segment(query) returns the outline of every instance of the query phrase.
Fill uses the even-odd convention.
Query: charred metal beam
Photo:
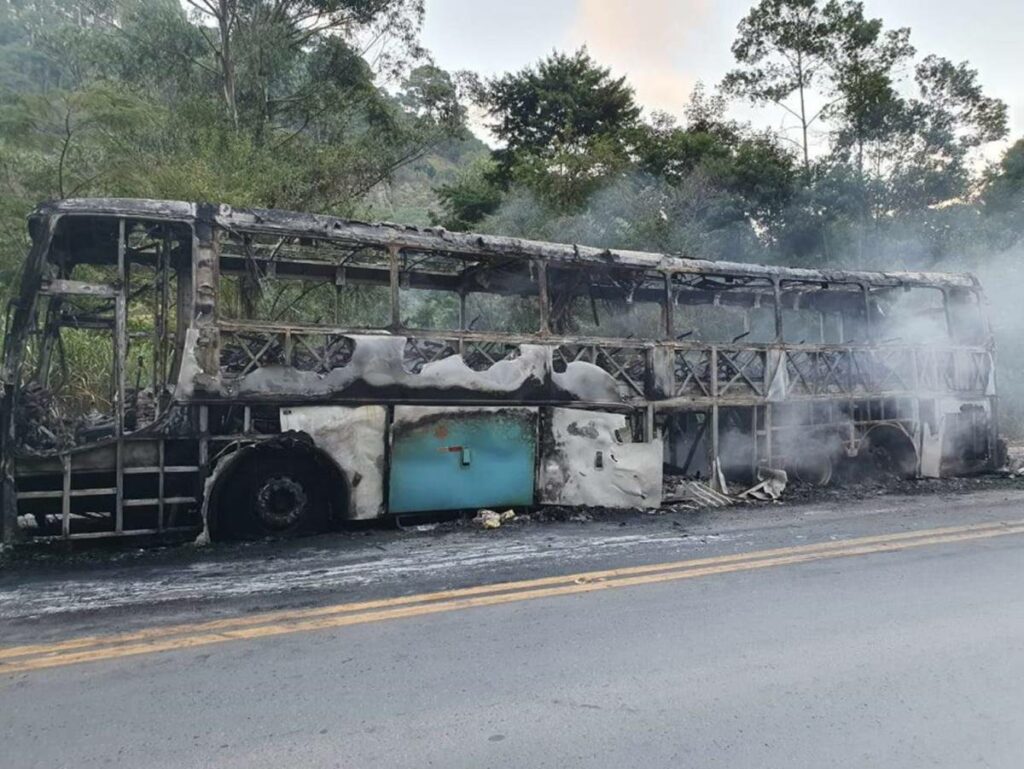
[[[101,298],[115,298],[118,294],[118,289],[114,286],[74,280],[54,279],[42,284],[39,293],[43,295],[56,296],[67,296],[71,295]]]
[[[317,238],[384,248],[395,247],[437,254],[499,260],[540,258],[570,266],[590,267],[597,265],[644,269],[663,272],[837,283],[865,283],[875,286],[917,285],[958,287],[974,290],[977,284],[974,278],[965,274],[894,271],[879,272],[793,268],[688,258],[648,252],[603,249],[579,245],[548,243],[509,237],[449,232],[442,229],[421,228],[391,224],[371,224],[314,214],[255,208],[247,209],[222,205],[216,208],[216,222],[228,230],[244,230],[274,235]],[[63,200],[44,204],[36,209],[35,216],[58,214],[104,214],[152,219],[191,220],[202,204],[157,200],[97,198]]]

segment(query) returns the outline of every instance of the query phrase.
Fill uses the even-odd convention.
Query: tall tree
[[[924,58],[915,66],[912,89],[907,95],[895,93],[889,85],[872,81],[852,83],[847,98],[848,108],[842,117],[833,154],[841,163],[853,160],[859,182],[873,201],[873,214],[876,218],[894,210],[909,211],[963,197],[970,192],[973,181],[972,157],[977,148],[1005,137],[1008,129],[1006,104],[986,95],[978,81],[978,73],[965,63],[955,64],[946,59],[932,55]],[[872,95],[880,91],[877,101],[871,102]],[[860,117],[854,110],[864,104]],[[851,126],[851,119],[862,121]]]
[[[859,176],[864,177],[865,146],[892,131],[900,117],[902,99],[898,90],[902,69],[916,53],[909,41],[910,28],[885,30],[881,19],[865,17],[862,2],[832,0],[826,5],[823,12],[829,27],[828,108],[825,115],[834,121],[834,151],[852,151]]]
[[[821,117],[822,109],[810,106],[809,94],[829,62],[831,23],[816,0],[760,0],[740,22],[732,51],[739,67],[727,74],[723,86],[730,93],[747,98],[756,103],[775,103],[797,120],[801,135],[800,144],[805,172],[810,171],[810,128]]]

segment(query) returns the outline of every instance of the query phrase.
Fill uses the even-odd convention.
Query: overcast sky
[[[555,50],[572,50],[586,43],[595,58],[618,73],[627,75],[642,106],[679,115],[695,82],[717,83],[732,64],[730,49],[737,23],[754,0],[490,0],[427,0],[424,41],[442,67],[451,70],[467,69],[489,75],[522,68]],[[1001,98],[1009,104],[1013,138],[1024,136],[1024,0],[864,0],[869,15],[882,17],[888,27],[910,26],[914,45],[921,54],[934,53],[959,61],[967,58],[978,71],[988,93]],[[734,116],[782,129],[788,129],[780,110],[737,108]]]

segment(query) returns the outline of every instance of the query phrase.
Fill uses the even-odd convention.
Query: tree
[[[792,152],[782,146],[774,132],[757,132],[726,117],[726,101],[718,94],[709,95],[702,84],[697,84],[684,111],[686,122],[682,127],[667,115],[656,114],[651,122],[640,124],[635,131],[634,152],[637,166],[641,171],[676,186],[683,186],[695,175],[701,177],[704,187],[713,187],[731,199],[729,209],[735,222],[753,223],[771,233],[780,226],[782,214],[792,198],[797,176]],[[727,209],[719,207],[718,217]]]
[[[1007,149],[998,163],[986,173],[982,198],[987,213],[1017,213],[1020,221],[1024,222],[1024,139],[1020,139]]]
[[[143,136],[132,134],[134,156],[149,152],[138,181],[149,188],[171,187],[191,198],[179,169],[192,168],[199,193],[218,195],[214,172],[223,180],[220,197],[279,205],[344,207],[439,142],[462,133],[465,114],[450,76],[427,63],[412,70],[393,95],[377,84],[379,74],[353,44],[358,37],[364,51],[371,41],[397,35],[409,57],[420,55],[414,37],[423,8],[417,0],[195,0],[192,22],[178,0],[52,0],[48,3],[10,4],[0,31],[0,83],[10,82],[9,89],[56,101],[64,93],[73,113],[80,112],[88,93],[101,86],[104,92],[136,93],[136,100],[165,115]],[[115,134],[115,110],[88,121],[89,129]],[[9,100],[8,114],[32,99]],[[248,188],[236,181],[249,169],[253,178]],[[82,133],[71,116],[69,126],[77,133],[72,150]],[[17,139],[26,152],[30,149],[24,132]],[[100,182],[79,192],[104,190]],[[51,195],[68,188],[58,180]],[[212,36],[212,19],[222,32]],[[119,167],[116,157],[106,165]]]
[[[495,169],[493,161],[489,157],[477,161],[460,170],[454,182],[442,185],[436,190],[442,212],[432,214],[433,223],[451,230],[462,231],[468,230],[488,216],[496,212],[502,201],[502,190],[491,180]]]
[[[715,161],[724,161],[729,158],[737,138],[735,134],[717,129],[708,123],[680,126],[669,114],[654,114],[652,121],[640,125],[635,129],[633,141],[637,167],[643,172],[674,184],[679,184],[703,164]]]
[[[977,72],[964,63],[955,64],[946,59],[932,55],[925,58],[915,68],[914,78],[915,94],[886,96],[884,109],[878,109],[868,129],[863,130],[855,142],[839,141],[833,152],[843,160],[851,146],[856,148],[858,177],[872,201],[873,214],[876,218],[892,211],[910,211],[963,197],[970,192],[973,177],[971,165],[972,153],[985,144],[1004,138],[1007,132],[1007,106],[999,100],[985,95],[978,81]]]
[[[492,121],[489,127],[504,146],[493,154],[496,162],[494,180],[505,189],[516,179],[551,197],[551,202],[571,207],[584,200],[597,181],[629,161],[629,131],[635,126],[640,114],[633,92],[624,79],[613,77],[608,69],[598,65],[583,48],[572,54],[554,53],[537,65],[487,81],[476,88],[476,98]]]
[[[460,101],[456,83],[449,73],[432,64],[424,64],[413,69],[405,80],[398,101],[411,115],[451,129],[455,133],[463,132],[467,111]]]
[[[757,103],[778,103],[799,121],[804,174],[800,190],[787,202],[784,214],[774,216],[781,243],[798,258],[832,260],[842,255],[864,265],[868,241],[878,241],[900,216],[914,221],[904,232],[914,232],[920,240],[938,243],[950,217],[929,214],[927,208],[966,199],[973,184],[972,158],[977,148],[1006,135],[1006,106],[983,93],[973,68],[931,55],[917,61],[908,28],[886,29],[881,19],[865,16],[863,4],[856,0],[762,0],[741,20],[733,52],[740,66],[725,78],[724,88]],[[815,159],[809,149],[809,131],[816,123],[827,128],[828,145]]]
[[[198,28],[216,65],[225,105],[233,124],[239,128],[239,110],[247,107],[269,123],[280,110],[292,114],[299,110],[316,89],[317,83],[302,82],[297,86],[288,75],[303,52],[318,44],[340,39],[351,45],[356,39],[368,39],[369,43],[360,53],[388,38],[398,39],[408,49],[419,55],[420,49],[415,42],[423,15],[423,0],[214,0],[184,0],[194,13]]]
[[[924,189],[932,203],[968,192],[970,180],[969,154],[986,144],[1004,139],[1008,131],[1008,110],[1005,102],[985,95],[978,80],[978,73],[965,62],[955,64],[947,59],[932,55],[925,58],[916,69],[915,80],[919,90],[919,97],[911,106],[917,137],[913,148],[916,165],[929,171],[931,177]]]
[[[756,103],[775,103],[798,120],[801,135],[800,145],[805,173],[810,171],[809,130],[821,116],[822,110],[813,111],[808,102],[808,94],[827,65],[830,49],[831,23],[815,0],[761,0],[739,23],[737,37],[732,47],[733,54],[740,67],[727,74],[723,86],[727,92],[747,98]],[[796,106],[790,106],[789,100],[796,95]]]
[[[881,19],[865,17],[863,4],[855,0],[831,0],[823,5],[816,0],[761,0],[740,23],[732,50],[740,67],[726,75],[723,85],[730,92],[758,103],[774,102],[798,120],[801,136],[800,145],[805,172],[811,171],[810,130],[820,120],[830,120],[841,123],[837,141],[859,148],[876,132],[881,131],[897,98],[895,86],[897,68],[915,53],[909,42],[909,28],[885,31]],[[788,103],[795,95],[796,105]]]
[[[825,115],[835,122],[833,153],[852,152],[859,176],[864,179],[865,146],[891,133],[902,118],[902,101],[897,88],[900,68],[914,56],[915,50],[909,41],[910,30],[906,28],[886,31],[880,18],[865,18],[862,2],[832,1],[823,9],[829,31],[829,105]]]
[[[367,193],[431,150],[463,135],[465,112],[451,77],[424,59],[415,39],[422,7],[416,0],[196,0],[206,10],[191,17],[179,0],[36,0],[0,3],[0,229],[6,237],[0,248],[0,288],[6,288],[25,247],[24,214],[41,199],[74,195],[112,195],[230,201],[235,204],[304,208],[361,216],[367,209]],[[225,21],[223,39],[215,19]]]
[[[697,82],[684,109],[685,125],[680,126],[674,117],[666,113],[656,112],[649,121],[640,122],[633,131],[632,144],[637,166],[644,172],[677,184],[704,162],[727,159],[745,131],[744,127],[726,117],[727,99],[722,93],[708,93],[703,82]]]
[[[34,193],[43,197],[61,198],[78,196],[101,185],[110,188],[129,186],[131,176],[141,172],[133,140],[154,116],[151,106],[133,96],[101,84],[83,90],[20,94],[0,114],[0,129],[11,142],[19,145],[22,152],[37,159],[38,184],[31,184]]]

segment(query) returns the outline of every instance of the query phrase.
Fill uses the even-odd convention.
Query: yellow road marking
[[[909,548],[1024,533],[1024,520],[889,534],[721,556],[504,583],[301,610],[286,610],[236,618],[156,628],[116,635],[83,637],[59,643],[0,648],[0,660],[11,659],[9,663],[0,662],[0,673],[10,673],[159,652],[186,649],[235,640],[245,640],[431,614],[467,608],[497,605],[520,601],[759,569],[825,559],[903,550]]]

